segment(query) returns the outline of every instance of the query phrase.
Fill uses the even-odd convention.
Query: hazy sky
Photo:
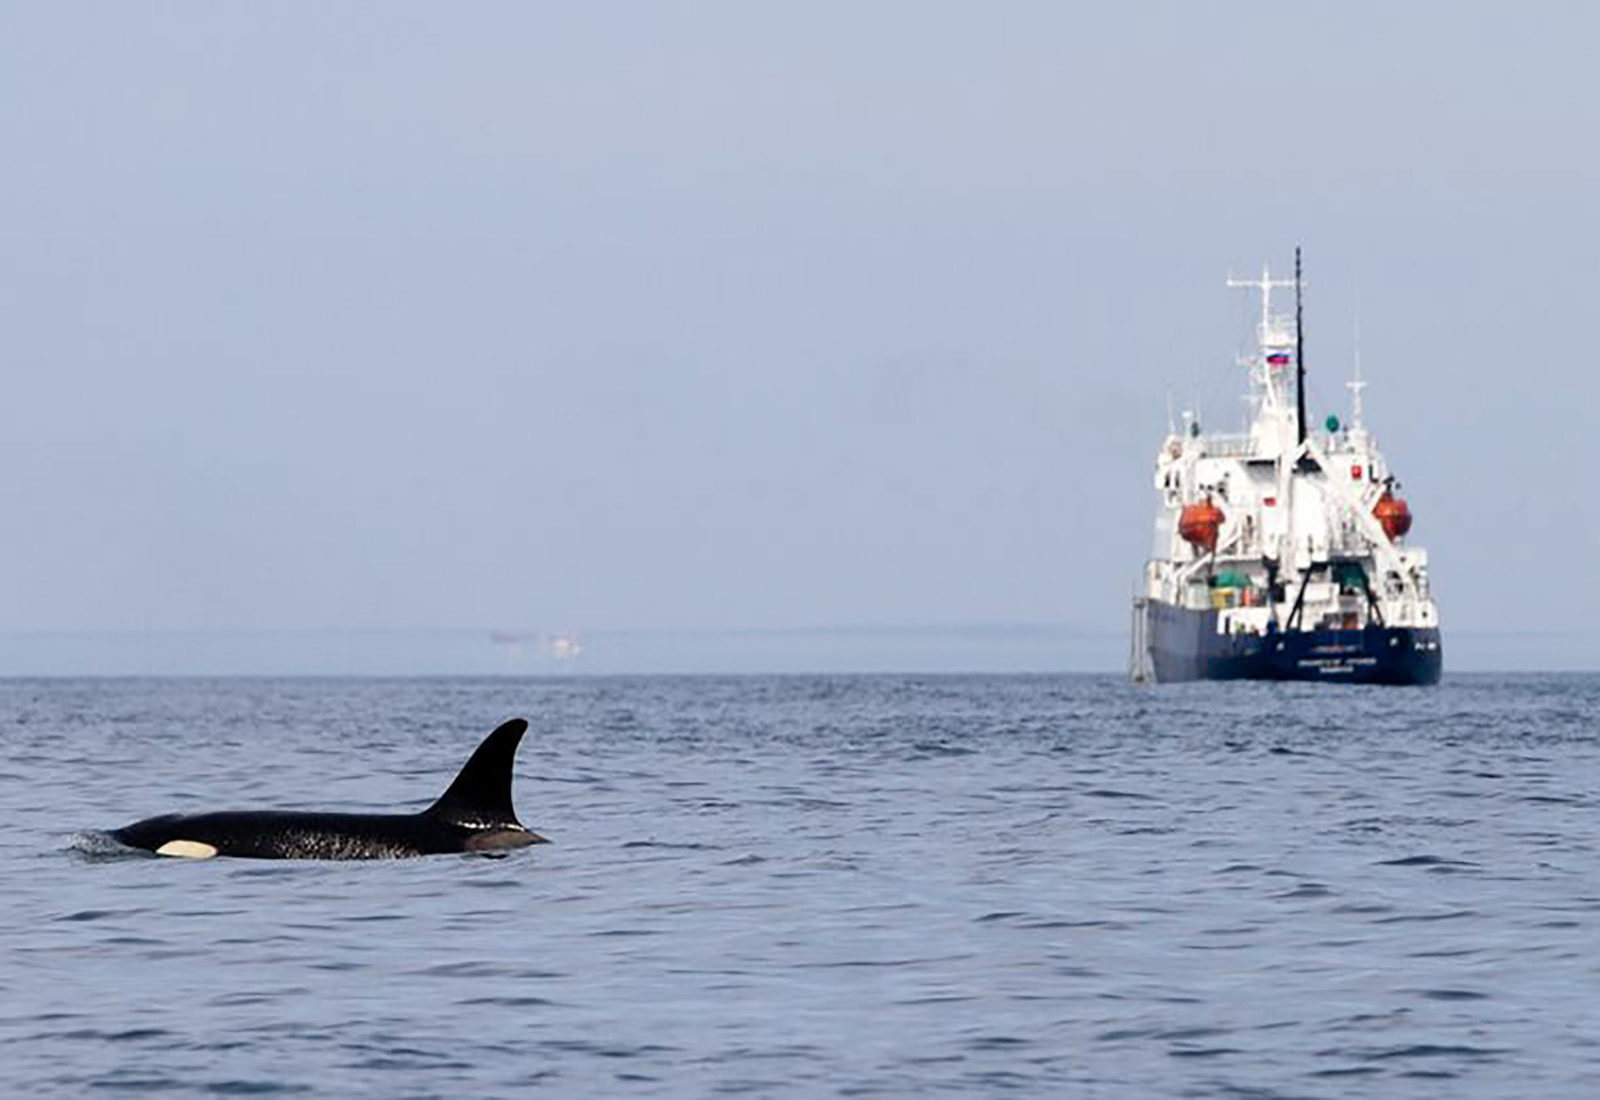
[[[656,629],[1014,622],[1122,630],[1157,504],[1149,479],[1170,392],[1222,428],[1238,423],[1250,302],[1222,280],[1306,250],[1312,410],[1343,410],[1358,304],[1368,417],[1418,517],[1412,540],[1430,547],[1446,631],[1565,631],[1600,663],[1597,466],[1600,131],[1600,16],[1581,4],[536,3],[12,3],[0,7],[0,517],[0,619],[7,630],[466,627]]]

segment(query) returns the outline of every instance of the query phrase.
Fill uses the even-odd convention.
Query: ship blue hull
[[[1156,682],[1247,679],[1308,681],[1391,685],[1425,685],[1438,683],[1442,670],[1442,650],[1439,629],[1372,626],[1349,630],[1321,630],[1225,635],[1217,632],[1218,612],[1183,609],[1151,599],[1146,605],[1149,666]]]

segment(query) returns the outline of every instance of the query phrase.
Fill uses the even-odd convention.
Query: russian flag
[[[1269,365],[1276,366],[1287,366],[1290,360],[1290,356],[1288,352],[1284,351],[1274,351],[1267,354],[1266,360]]]

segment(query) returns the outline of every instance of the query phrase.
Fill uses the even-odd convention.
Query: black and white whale
[[[230,811],[155,816],[113,831],[110,835],[124,845],[162,855],[195,858],[222,856],[270,859],[378,859],[465,852],[497,852],[547,841],[523,826],[516,817],[511,798],[514,757],[528,722],[515,718],[494,729],[476,749],[444,794],[430,808],[414,814],[373,814],[276,811]]]

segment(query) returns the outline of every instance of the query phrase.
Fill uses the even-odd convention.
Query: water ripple
[[[1075,1095],[1115,1097],[1578,1096],[1600,1077],[1599,1018],[1587,995],[1600,837],[1600,677],[1452,677],[1436,691],[1321,690],[1263,683],[1139,689],[1111,677],[880,677],[0,682],[8,782],[0,785],[0,857],[8,904],[0,910],[0,1089],[7,1095],[651,1095]],[[186,863],[107,846],[102,830],[153,811],[239,804],[374,808],[427,805],[478,734],[511,713],[533,718],[515,788],[523,818],[561,841],[499,861],[444,859],[371,864]]]

